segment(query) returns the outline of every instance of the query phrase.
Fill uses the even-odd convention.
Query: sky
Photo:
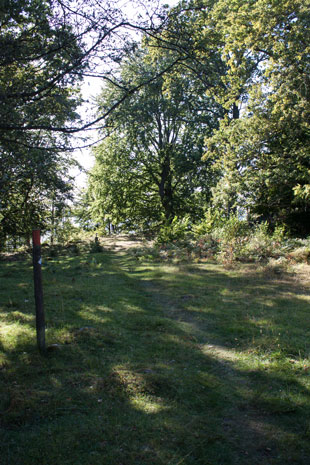
[[[87,171],[93,166],[94,158],[91,152],[91,148],[86,148],[84,149],[79,149],[74,152],[74,157],[82,167],[83,172],[76,168],[71,170],[71,174],[74,178],[77,189],[79,190],[86,186],[87,178]],[[89,106],[90,108],[95,101],[100,92],[102,85],[102,80],[97,78],[85,78],[82,88],[83,99],[89,101]],[[143,12],[142,7],[139,8],[139,2],[129,1],[124,0],[121,5],[123,11],[125,11],[129,18],[133,20],[137,19],[137,16]],[[153,3],[157,4],[173,6],[177,4],[177,0],[159,0]],[[95,142],[99,137],[97,131],[90,131],[92,139]],[[81,110],[81,114],[85,116],[88,110],[85,105]],[[152,5],[152,1],[148,2]]]

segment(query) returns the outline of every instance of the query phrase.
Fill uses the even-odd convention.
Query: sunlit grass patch
[[[133,408],[147,414],[155,414],[165,409],[165,406],[161,404],[158,399],[155,400],[147,396],[140,396],[137,398],[135,397],[130,400],[130,402]]]
[[[16,322],[8,324],[2,324],[0,328],[0,338],[2,346],[4,351],[13,351],[21,345],[27,345],[33,343],[35,336],[35,332],[33,327],[28,326],[28,325],[17,320]]]

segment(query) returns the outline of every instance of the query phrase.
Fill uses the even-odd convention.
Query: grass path
[[[119,246],[98,254],[45,259],[43,271],[48,344],[57,344],[43,358],[36,352],[33,310],[32,271],[30,262],[0,262],[0,465],[193,465],[274,465],[309,464],[310,402],[309,394],[310,346],[309,291],[306,275],[268,276],[259,270],[247,267],[229,271],[216,264],[168,265],[137,261],[128,253],[126,245]]]

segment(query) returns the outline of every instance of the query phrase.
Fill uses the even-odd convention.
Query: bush
[[[66,247],[70,254],[75,255],[79,255],[80,253],[80,249],[78,244],[79,243],[71,241],[73,242],[69,242]]]
[[[137,259],[147,258],[153,260],[180,262],[206,260],[216,260],[230,266],[236,262],[253,262],[269,264],[272,269],[284,268],[291,262],[310,262],[310,238],[305,240],[288,238],[283,227],[277,227],[271,233],[267,221],[251,227],[247,221],[241,219],[234,215],[227,219],[221,218],[209,209],[200,225],[190,225],[189,218],[179,219],[175,217],[171,224],[163,225],[153,247],[137,248],[133,253]]]
[[[214,259],[216,256],[219,250],[219,242],[211,235],[213,234],[207,234],[200,237],[199,238],[195,243],[193,249],[193,253],[197,258],[201,259],[205,258],[210,259]]]
[[[261,261],[273,256],[274,248],[274,241],[268,230],[268,225],[266,221],[257,225],[251,232],[244,242],[242,249],[240,252],[240,256],[243,261]]]
[[[195,238],[199,238],[202,236],[206,236],[212,233],[213,230],[222,223],[222,221],[217,211],[213,211],[210,207],[204,214],[204,218],[199,224],[193,225],[192,229]]]
[[[289,249],[291,249],[292,245],[286,237],[284,227],[276,227],[273,233],[270,233],[268,224],[266,221],[255,226],[247,238],[240,252],[240,259],[243,261],[250,261],[257,262],[266,261],[270,258],[277,259],[286,255]]]
[[[171,223],[166,222],[160,229],[158,235],[156,239],[156,244],[163,244],[170,243],[176,241],[180,241],[185,240],[189,233],[189,223],[190,221],[188,216],[183,217],[185,218],[179,219],[178,217],[174,217]]]
[[[289,257],[292,260],[297,263],[306,262],[308,263],[310,260],[310,245],[306,246],[303,246],[299,247],[294,250],[290,252]]]
[[[217,255],[219,260],[226,264],[231,264],[236,260],[240,259],[241,250],[248,237],[249,231],[249,227],[247,222],[243,220],[239,219],[237,215],[233,215],[223,222],[221,226],[215,229],[212,234],[218,243],[218,253]]]

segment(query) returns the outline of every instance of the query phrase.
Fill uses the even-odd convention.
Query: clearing
[[[289,274],[268,273],[261,267],[244,265],[230,271],[214,263],[174,265],[137,260],[129,249],[138,242],[124,238],[106,244],[103,253],[44,257],[43,275],[48,344],[53,345],[45,358],[39,355],[35,346],[35,320],[31,260],[0,262],[0,395],[1,465],[199,465],[276,465],[309,464],[310,450],[310,359],[310,296],[308,284],[309,267],[305,265]]]

